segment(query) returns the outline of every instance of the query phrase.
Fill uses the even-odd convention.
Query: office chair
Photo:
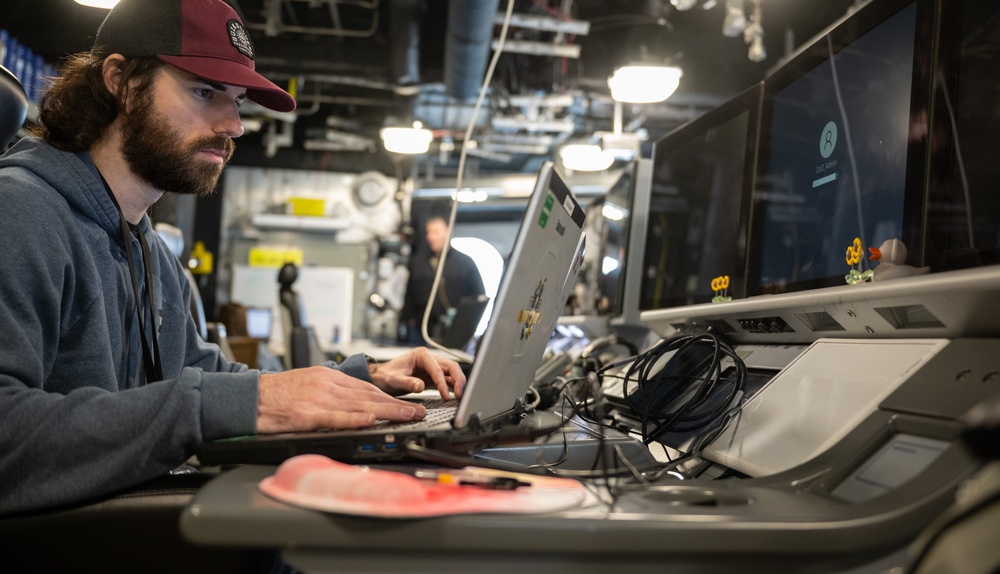
[[[305,313],[297,292],[293,289],[293,285],[298,278],[298,267],[292,263],[286,263],[279,270],[277,280],[280,286],[279,291],[279,305],[282,318],[282,326],[285,343],[285,353],[284,362],[287,369],[293,369],[311,366],[320,362],[315,355],[316,340],[312,328],[306,325]]]
[[[198,332],[202,339],[215,344],[219,346],[225,358],[230,361],[235,361],[234,354],[228,342],[225,326],[221,324],[207,321],[205,309],[195,277],[188,267],[181,261],[185,277],[189,284],[191,293],[190,310]],[[184,242],[183,232],[175,226],[160,222],[153,228],[179,260],[183,256]]]
[[[4,67],[0,65],[0,153],[6,150],[8,144],[14,137],[23,124],[27,116],[28,100],[23,87],[14,75]]]

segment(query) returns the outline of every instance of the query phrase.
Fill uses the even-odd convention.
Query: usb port
[[[362,452],[374,452],[376,449],[375,445],[371,444],[364,444],[359,446],[359,450]]]
[[[396,443],[386,443],[383,445],[383,449],[387,451],[397,450],[398,448],[398,444]]]

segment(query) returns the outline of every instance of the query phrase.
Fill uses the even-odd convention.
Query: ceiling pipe
[[[389,0],[389,44],[392,81],[398,86],[415,86],[421,82],[419,67],[420,31],[420,14],[422,0]]]
[[[461,100],[468,100],[476,97],[481,86],[489,58],[489,54],[493,31],[499,0],[477,0],[469,1],[449,2],[448,20],[445,50],[444,75],[448,96]]]

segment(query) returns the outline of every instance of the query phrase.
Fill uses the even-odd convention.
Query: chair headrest
[[[285,263],[280,269],[278,273],[277,281],[284,289],[290,289],[292,284],[297,280],[298,274],[298,269],[294,263]]]
[[[15,135],[26,119],[28,107],[28,100],[22,85],[14,75],[4,67],[0,65],[0,151],[2,151]]]
[[[163,239],[172,253],[179,258],[182,256],[184,247],[184,238],[182,230],[175,226],[161,222],[155,224],[154,229],[159,236]]]

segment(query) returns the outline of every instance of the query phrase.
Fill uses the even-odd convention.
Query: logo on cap
[[[230,19],[227,24],[231,44],[241,53],[250,59],[254,59],[254,49],[248,33],[243,24],[238,19]]]

